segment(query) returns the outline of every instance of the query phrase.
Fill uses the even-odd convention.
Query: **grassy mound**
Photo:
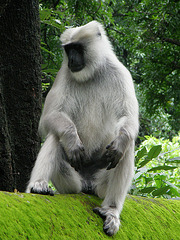
[[[52,239],[69,240],[69,239],[76,240],[76,239],[97,240],[107,239],[130,240],[150,239],[154,240],[159,239],[163,240],[180,239],[180,201],[176,200],[149,199],[137,197],[127,197],[121,216],[121,227],[118,233],[114,237],[109,237],[105,235],[102,228],[103,222],[100,217],[93,213],[92,209],[101,204],[101,200],[95,196],[82,194],[70,195],[65,195],[45,196],[42,195],[0,192],[0,240],[13,239],[27,239],[31,240],[42,239],[48,240]]]

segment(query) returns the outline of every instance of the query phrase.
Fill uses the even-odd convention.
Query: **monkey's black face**
[[[69,69],[73,72],[77,72],[82,70],[85,66],[84,54],[84,50],[82,45],[78,43],[72,43],[64,46],[65,51],[68,57],[68,65]]]

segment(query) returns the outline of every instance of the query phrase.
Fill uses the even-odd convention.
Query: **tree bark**
[[[40,66],[41,61],[40,52],[40,25],[38,8],[39,8],[38,0],[33,0],[25,1],[21,0],[13,1],[4,1],[0,5],[0,19],[1,23],[0,28],[0,106],[0,124],[1,128],[0,133],[0,190],[12,191],[16,189],[19,191],[24,191],[39,148],[39,137],[37,133],[38,124],[41,111],[41,89]]]

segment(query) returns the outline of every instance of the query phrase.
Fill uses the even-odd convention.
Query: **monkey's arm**
[[[110,143],[106,148],[106,152],[105,152],[103,157],[108,164],[107,170],[110,170],[111,168],[115,168],[116,166],[122,158],[125,153],[127,148],[128,148],[130,140],[130,136],[126,130],[127,129],[121,128],[119,135],[119,136],[115,138],[115,140]]]
[[[125,117],[125,121],[123,125],[119,128],[118,132],[118,136],[106,147],[106,150],[103,156],[103,160],[108,164],[107,170],[110,170],[111,168],[115,168],[116,166],[123,157],[126,152],[126,151],[130,145],[130,143],[136,139],[138,132],[138,121],[136,121],[133,119],[131,119],[131,120]]]
[[[42,116],[40,123],[40,128],[42,128],[46,133],[47,134],[53,134],[58,138],[64,149],[67,155],[68,159],[67,159],[72,167],[74,167],[76,170],[81,168],[81,164],[83,160],[86,156],[85,155],[84,147],[78,135],[77,130],[75,125],[72,121],[66,114],[62,112],[59,112],[56,110],[51,111],[47,112],[43,115]]]

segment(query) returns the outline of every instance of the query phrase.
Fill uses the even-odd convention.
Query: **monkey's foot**
[[[94,212],[101,216],[104,221],[103,228],[104,232],[109,236],[111,236],[115,234],[119,230],[120,222],[119,217],[117,217],[115,213],[113,213],[114,211],[115,210],[109,207],[108,208],[104,207],[101,208],[99,207],[93,209]]]
[[[52,189],[48,187],[48,185],[47,181],[43,180],[38,180],[40,181],[37,181],[32,184],[30,183],[28,187],[30,190],[29,192],[38,194],[49,195],[53,196],[54,194],[53,190]],[[28,193],[28,190],[27,191]]]

